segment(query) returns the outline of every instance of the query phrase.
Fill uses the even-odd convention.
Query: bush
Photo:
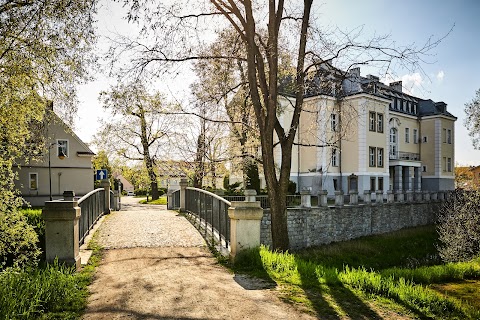
[[[0,212],[0,272],[7,267],[22,267],[36,263],[41,251],[37,248],[38,236],[34,229],[35,228],[28,224],[28,220],[19,210],[14,210],[10,212]]]
[[[296,183],[292,181],[289,181],[288,188],[287,190],[288,194],[292,195],[296,193]]]
[[[467,261],[480,255],[480,191],[470,191],[456,190],[450,198],[445,202],[440,211],[438,219],[437,230],[441,244],[437,247],[443,260],[447,262],[462,261]]]

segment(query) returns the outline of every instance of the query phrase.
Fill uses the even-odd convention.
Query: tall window
[[[443,157],[443,171],[447,171],[447,158],[445,157]]]
[[[447,143],[450,144],[452,143],[452,131],[453,130],[449,129],[447,131]]]
[[[384,151],[384,149],[382,148],[377,148],[377,166],[379,167],[383,167]]]
[[[410,113],[410,108],[411,104],[412,103],[408,102],[407,103],[406,111],[409,113]]]
[[[394,159],[396,158],[397,154],[397,140],[398,142],[397,135],[397,131],[395,128],[391,128],[390,131],[390,157]]]
[[[369,130],[372,131],[376,131],[376,113],[374,112],[369,112]]]
[[[375,167],[376,161],[375,162],[376,154],[376,148],[374,147],[369,147],[369,166],[371,167]]]
[[[451,158],[447,158],[447,170],[445,171],[449,172],[452,172],[452,160]]]
[[[447,143],[447,129],[443,128],[442,134],[443,142],[443,143]]]
[[[409,135],[409,128],[405,128],[405,143],[409,143],[410,140]]]
[[[371,192],[375,191],[376,185],[376,179],[375,177],[371,177],[370,180],[370,190]]]
[[[378,190],[382,191],[384,190],[383,177],[378,177]]]
[[[383,114],[379,113],[377,113],[377,130],[379,133],[383,133]]]
[[[67,158],[68,156],[68,140],[57,140],[57,156],[59,156],[63,153]]]
[[[332,113],[330,117],[331,131],[337,131],[337,115],[334,113]]]
[[[331,164],[333,167],[337,167],[338,165],[338,156],[337,152],[338,153],[336,148],[332,148],[331,155]]]
[[[418,131],[417,129],[413,129],[413,143],[417,144],[418,142]]]
[[[38,174],[36,173],[29,173],[29,189],[32,190],[37,190],[38,188]]]

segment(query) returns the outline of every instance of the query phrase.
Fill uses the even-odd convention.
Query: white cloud
[[[439,82],[442,82],[443,80],[445,75],[443,70],[441,70],[437,73],[436,77]]]
[[[402,80],[402,84],[404,91],[408,94],[414,94],[415,90],[421,88],[424,82],[424,81],[420,73],[416,72],[417,73],[403,75],[401,79]]]

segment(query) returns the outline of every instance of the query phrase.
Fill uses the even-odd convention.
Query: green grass
[[[461,263],[440,264],[435,248],[436,239],[434,227],[430,226],[398,231],[390,234],[368,237],[341,243],[337,243],[292,253],[273,252],[264,247],[246,251],[239,255],[234,266],[234,271],[247,273],[274,281],[281,288],[282,296],[288,302],[298,305],[319,317],[337,316],[347,316],[353,318],[368,318],[377,317],[387,309],[391,312],[404,314],[416,318],[430,318],[473,319],[480,318],[480,308],[447,290],[450,287],[435,287],[440,283],[445,284],[449,282],[468,281],[468,279],[480,279],[480,259]],[[480,300],[478,295],[471,300]]]
[[[150,196],[148,203],[146,199],[140,201],[139,203],[144,204],[162,205],[167,205],[167,197],[165,196],[161,196],[159,199],[155,200],[151,200],[151,198]]]
[[[5,319],[78,319],[81,315],[86,306],[88,293],[87,286],[91,283],[94,271],[101,258],[102,249],[97,245],[95,235],[88,246],[94,251],[88,264],[77,273],[71,268],[55,263],[24,270],[10,270],[0,273],[0,315]]]

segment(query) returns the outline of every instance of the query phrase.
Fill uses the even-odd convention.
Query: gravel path
[[[122,197],[122,210],[117,212],[113,212],[107,217],[99,229],[99,241],[102,246],[108,249],[142,247],[189,247],[206,246],[205,241],[195,228],[185,218],[174,211],[167,210],[166,206],[150,205],[138,205],[139,198],[127,197]]]
[[[250,319],[315,319],[309,315],[300,312],[280,301],[270,283],[240,275],[234,275],[218,264],[216,260],[208,250],[203,239],[196,230],[184,217],[158,206],[146,206],[135,204],[138,199],[124,198],[122,211],[113,213],[105,219],[99,230],[99,243],[111,250],[106,250],[103,259],[96,271],[94,282],[89,288],[90,292],[87,309],[82,319]]]

